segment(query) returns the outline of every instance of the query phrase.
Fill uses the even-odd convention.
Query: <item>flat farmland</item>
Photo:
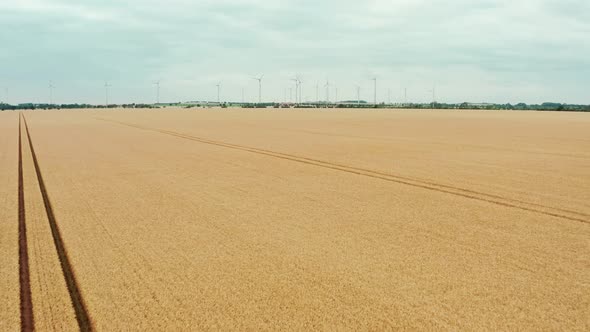
[[[167,109],[163,110],[55,111],[0,113],[0,274],[0,330],[13,330],[30,323],[40,330],[554,330],[590,330],[590,116],[584,113],[377,110],[373,111],[315,110]]]

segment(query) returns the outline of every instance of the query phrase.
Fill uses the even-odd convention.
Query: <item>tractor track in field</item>
[[[572,221],[590,224],[590,215],[585,213],[538,204],[482,192],[438,183],[430,181],[400,176],[341,164],[262,149],[207,139],[162,129],[147,127],[130,123],[101,118],[95,118],[98,120],[117,124],[147,131],[155,132],[202,143],[212,145],[259,154],[281,159],[293,161],[301,163],[373,178],[433,191],[439,192],[507,207]]]
[[[30,275],[28,248],[26,224],[26,218],[24,190],[24,183],[22,153],[22,137],[21,120],[22,114],[19,113],[18,140],[18,239],[19,261],[20,316],[21,326],[21,331],[34,331],[34,319]]]
[[[36,153],[34,148],[26,118],[22,114],[23,119],[36,174],[46,213],[49,223],[56,250],[68,291],[78,325],[80,331],[93,331],[93,326],[89,315],[76,278],[57,222],[53,210],[41,171]]]

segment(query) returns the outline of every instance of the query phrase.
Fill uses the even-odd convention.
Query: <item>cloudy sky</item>
[[[590,104],[590,0],[221,0],[0,0],[0,98],[12,103],[49,101],[49,80],[55,85],[54,101],[60,103],[79,102],[104,103],[106,80],[111,84],[111,102],[154,102],[156,91],[153,82],[161,80],[161,101],[217,100],[217,83],[221,82],[221,99],[240,101],[244,88],[246,102],[257,100],[257,82],[250,77],[263,74],[263,100],[270,101],[289,99],[289,90],[295,88],[289,78],[300,74],[304,100],[315,100],[318,85],[320,99],[326,99],[326,79],[331,83],[331,100],[337,93],[340,100],[357,98],[355,85],[361,86],[361,99],[373,100],[373,83],[368,79],[378,77],[378,101],[403,101],[406,88],[408,101],[421,102],[431,101],[433,85],[439,102],[520,102],[533,103],[549,101]]]

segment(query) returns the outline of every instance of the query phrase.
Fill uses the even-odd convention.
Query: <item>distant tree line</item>
[[[9,110],[50,110],[73,109],[102,109],[125,108],[160,108],[152,104],[139,104],[131,103],[133,104],[111,105],[102,105],[80,104],[39,104],[27,103],[15,105],[12,105],[4,103],[0,103],[0,110],[4,111]]]
[[[590,105],[563,104],[559,103],[548,103],[536,104],[532,104],[528,105],[525,103],[520,103],[513,105],[509,103],[507,104],[499,104],[477,105],[465,103],[459,105],[461,109],[478,109],[501,110],[519,110],[542,111],[569,111],[586,112],[590,111]]]
[[[375,105],[362,101],[359,103],[353,101],[338,103],[316,102],[299,104],[281,103],[219,103],[186,104],[182,103],[160,104],[136,104],[136,103],[117,105],[65,104],[39,104],[27,103],[16,105],[11,105],[0,102],[0,111],[15,110],[50,110],[73,109],[111,109],[116,108],[139,109],[145,109],[158,108],[168,106],[175,106],[188,108],[199,107],[210,107],[219,106],[223,108],[230,107],[255,108],[327,108],[351,108],[376,109],[383,108],[428,109],[502,110],[537,111],[557,111],[580,112],[590,112],[590,105],[582,105],[553,103],[549,102],[540,104],[531,104],[519,103],[514,105],[510,104],[487,104],[461,103],[457,104],[437,103],[421,103],[387,104],[383,103]]]

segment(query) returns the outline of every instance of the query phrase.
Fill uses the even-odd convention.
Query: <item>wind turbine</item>
[[[4,90],[4,101],[2,101],[6,104],[8,104],[8,98],[9,100],[8,94],[9,96],[9,91],[8,87],[5,87]]]
[[[427,91],[432,93],[432,104],[435,105],[436,103],[436,85],[433,85],[433,86],[432,90],[429,90]]]
[[[108,108],[109,104],[109,87],[113,86],[111,85],[105,81],[104,87],[105,89],[105,107]]]
[[[299,84],[297,77],[290,79],[291,81],[295,82],[295,104],[299,103],[298,102]]]
[[[156,85],[157,89],[156,90],[156,103],[159,104],[160,102],[160,83],[161,81],[159,80],[152,84],[155,85]]]
[[[300,78],[301,77],[296,78],[298,79],[299,85],[299,103],[301,104],[303,99],[302,94],[302,83],[303,83]]]
[[[299,76],[294,77],[296,78],[290,79],[295,82],[296,88],[295,99],[295,103],[300,103],[301,101],[301,85],[302,81],[300,80]]]
[[[262,80],[264,76],[264,74],[259,77],[252,77],[252,79],[257,80],[259,84],[259,98],[258,103],[261,104],[261,98],[262,84]]]
[[[388,104],[391,104],[391,89],[388,88]]]
[[[377,78],[375,77],[370,80],[374,81],[374,105],[377,105]]]
[[[404,88],[404,102],[407,106],[407,88]]]
[[[325,89],[326,87],[326,103],[329,104],[330,102],[330,98],[329,89],[330,85],[329,80],[326,80]]]
[[[48,85],[50,97],[50,105],[53,105],[53,89],[56,87],[54,86],[52,81],[49,81],[49,87]]]
[[[221,82],[219,82],[216,84],[217,90],[217,102],[220,106],[220,92]]]
[[[360,91],[361,87],[358,85],[356,85],[357,93],[357,105],[360,105]]]
[[[319,103],[319,84],[320,83],[316,82],[316,102]]]
[[[433,104],[436,104],[436,84],[433,84]]]

